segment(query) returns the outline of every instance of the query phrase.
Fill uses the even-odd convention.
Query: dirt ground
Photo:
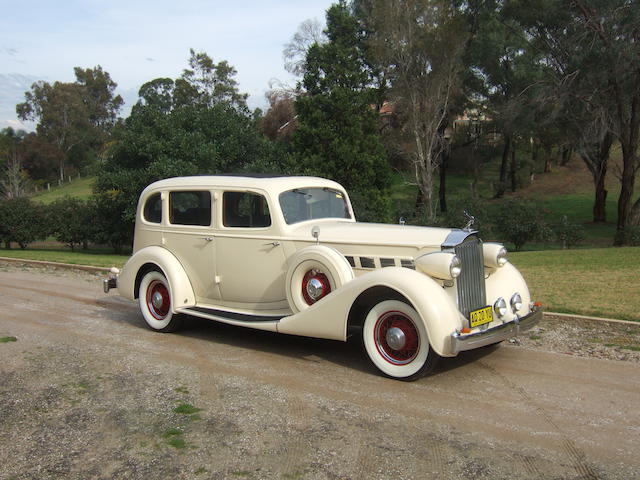
[[[434,374],[411,384],[380,377],[361,353],[357,341],[345,343],[272,334],[193,319],[187,330],[176,334],[159,334],[146,329],[135,304],[101,291],[99,277],[90,274],[0,265],[0,479],[515,479],[640,479],[640,353],[640,327],[563,320],[547,317],[538,328],[514,342],[442,361]]]

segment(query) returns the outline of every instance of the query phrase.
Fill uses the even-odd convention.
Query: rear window
[[[207,226],[211,226],[211,195],[209,191],[175,191],[170,193],[169,201],[170,213],[170,223],[176,225],[186,225]]]
[[[162,223],[162,202],[160,193],[157,193],[150,196],[147,200],[144,207],[143,214],[144,219],[149,222],[154,223]]]
[[[259,194],[248,192],[224,192],[223,197],[223,225],[226,227],[237,227],[254,228],[267,227],[271,225],[271,219],[267,201],[265,197]]]

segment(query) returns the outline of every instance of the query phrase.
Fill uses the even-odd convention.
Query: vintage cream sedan
[[[459,352],[497,343],[533,326],[543,313],[531,300],[529,290],[520,272],[507,260],[505,247],[497,243],[483,243],[475,230],[357,223],[347,192],[337,182],[313,177],[199,176],[166,179],[153,183],[142,192],[137,209],[133,254],[121,271],[113,268],[111,278],[103,280],[105,292],[116,287],[122,296],[138,302],[147,326],[162,333],[176,330],[187,315],[268,331],[344,341],[354,333],[361,335],[368,358],[384,375],[411,381],[430,371],[440,357],[456,356]]]

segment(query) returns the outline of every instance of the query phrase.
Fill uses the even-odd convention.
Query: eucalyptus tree
[[[99,66],[92,69],[75,68],[76,81],[71,83],[56,82],[52,84],[42,81],[34,83],[29,91],[25,92],[25,101],[15,106],[19,119],[37,121],[36,134],[56,147],[58,160],[58,176],[61,181],[65,180],[67,162],[69,161],[74,150],[87,149],[96,152],[100,151],[115,124],[117,116],[123,102],[121,97],[115,94],[116,83],[112,81],[108,73]]]
[[[443,152],[447,146],[443,131],[449,122],[453,101],[459,90],[463,66],[462,59],[467,40],[467,26],[451,2],[435,0],[367,0],[357,2],[359,10],[366,20],[369,46],[372,57],[382,71],[382,77],[389,87],[387,98],[392,101],[401,126],[398,144],[410,160],[414,176],[420,191],[428,221],[433,221],[436,215],[434,176]]]
[[[626,227],[640,223],[640,199],[633,203],[635,180],[639,168],[638,151],[640,139],[640,39],[640,3],[630,0],[573,0],[569,2],[558,0],[510,0],[511,9],[527,29],[527,34],[536,41],[537,46],[546,53],[563,96],[571,98],[569,115],[578,119],[578,130],[587,133],[591,141],[579,135],[582,157],[592,158],[587,163],[594,176],[597,202],[604,202],[603,179],[606,169],[606,161],[613,136],[620,144],[622,152],[621,190],[618,200],[616,244],[622,243]]]

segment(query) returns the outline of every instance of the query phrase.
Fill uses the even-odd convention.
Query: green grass
[[[201,409],[189,404],[183,403],[181,403],[173,410],[175,413],[187,415],[191,415],[201,411]]]
[[[34,260],[63,263],[78,265],[85,265],[101,267],[111,267],[113,266],[121,268],[130,256],[105,253],[105,250],[98,250],[78,251],[72,252],[67,248],[57,247],[59,248],[50,248],[34,249],[28,248],[24,250],[16,249],[7,250],[5,249],[0,249],[0,257],[6,257],[20,259]]]
[[[16,342],[17,340],[17,338],[12,336],[9,336],[5,337],[0,337],[0,343],[5,343]]]
[[[636,292],[640,281],[640,247],[583,249],[573,250],[555,250],[532,252],[516,252],[509,255],[510,260],[522,273],[530,288],[533,300],[542,302],[543,306],[550,311],[640,321],[640,295]]]
[[[51,185],[51,190],[45,190],[36,194],[31,197],[33,201],[44,204],[49,204],[60,198],[68,196],[86,199],[90,197],[95,180],[93,177],[87,177],[85,178],[75,179],[69,183],[65,183],[60,186]]]

